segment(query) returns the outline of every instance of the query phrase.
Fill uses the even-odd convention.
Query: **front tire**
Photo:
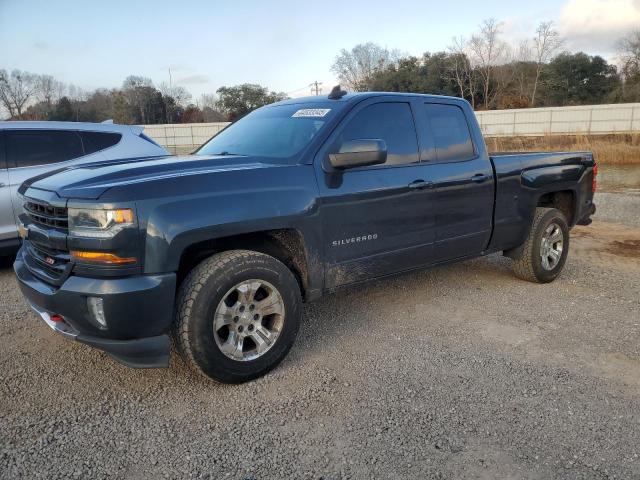
[[[302,300],[299,285],[293,273],[282,263],[269,255],[247,250],[234,250],[213,255],[193,269],[182,284],[178,293],[175,333],[178,350],[193,369],[216,381],[223,383],[241,383],[260,377],[276,367],[286,355],[293,344],[300,325]]]
[[[520,255],[514,260],[514,272],[519,278],[536,283],[548,283],[554,280],[561,272],[565,264],[569,249],[569,230],[566,218],[562,212],[556,209],[537,207],[535,213],[531,229],[525,242],[520,248]]]

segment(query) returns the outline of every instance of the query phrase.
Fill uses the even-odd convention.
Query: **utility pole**
[[[314,81],[308,86],[311,87],[311,93],[315,93],[316,96],[319,96],[322,89],[321,88],[322,82]]]

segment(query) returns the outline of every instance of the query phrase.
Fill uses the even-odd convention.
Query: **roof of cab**
[[[359,101],[368,98],[382,96],[393,96],[409,98],[412,97],[422,97],[432,99],[445,99],[455,101],[466,101],[459,97],[437,95],[414,93],[392,92],[357,92],[355,93],[349,93],[337,99],[330,99],[328,95],[310,96],[291,98],[271,104],[272,105],[284,105],[307,104],[311,103],[316,104],[332,104],[338,102],[347,103],[355,101]]]
[[[144,127],[135,125],[124,125],[109,123],[74,122],[56,121],[0,121],[0,130],[18,129],[23,130],[31,129],[38,130],[66,130],[99,131],[107,132],[130,133],[137,135],[143,132]]]

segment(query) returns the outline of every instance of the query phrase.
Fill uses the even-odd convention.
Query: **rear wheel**
[[[286,356],[294,341],[299,327],[301,314],[301,296],[299,286],[292,272],[283,264],[271,256],[256,252],[243,250],[233,250],[214,255],[201,263],[191,272],[180,287],[175,328],[176,342],[181,353],[192,368],[217,381],[224,383],[240,383],[263,375],[275,367]]]
[[[561,272],[565,264],[569,248],[569,230],[565,216],[561,211],[553,208],[544,208],[538,207],[535,212],[532,227],[526,240],[520,249],[520,254],[514,263],[514,272],[519,278],[538,283],[547,283],[553,281]]]

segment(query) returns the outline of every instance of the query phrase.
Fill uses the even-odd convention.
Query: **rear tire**
[[[514,260],[514,272],[516,276],[524,280],[537,283],[548,283],[554,280],[561,272],[565,264],[569,249],[569,230],[566,219],[563,213],[557,209],[537,207],[535,212],[531,229],[528,236],[523,245],[519,249],[521,254]]]
[[[201,263],[190,272],[179,289],[174,333],[178,349],[191,368],[216,381],[223,383],[241,383],[260,377],[276,367],[286,355],[293,344],[300,325],[302,300],[299,285],[293,273],[282,263],[269,255],[247,250],[233,250],[213,255]]]

